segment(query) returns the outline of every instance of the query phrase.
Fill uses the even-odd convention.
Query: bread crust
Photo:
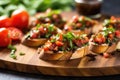
[[[84,46],[86,47],[78,48],[74,53],[70,52],[66,51],[68,52],[61,51],[57,53],[50,53],[52,52],[48,53],[50,52],[46,53],[45,52],[42,48],[40,51],[37,52],[40,52],[40,59],[47,60],[64,60],[77,59],[83,57],[88,54],[88,50],[89,52],[88,47],[89,46]]]
[[[107,44],[103,44],[99,45],[92,42],[91,41],[90,47],[90,51],[91,51],[98,54],[104,53],[108,48],[110,46]]]

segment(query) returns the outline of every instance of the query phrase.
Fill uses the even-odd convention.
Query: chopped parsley
[[[20,52],[19,55],[22,56],[26,54],[24,52]]]

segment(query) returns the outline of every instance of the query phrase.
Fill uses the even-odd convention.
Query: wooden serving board
[[[69,76],[98,76],[109,75],[120,74],[120,55],[115,55],[109,58],[104,58],[103,56],[99,55],[93,57],[87,56],[86,56],[82,58],[66,61],[46,61],[39,59],[39,55],[41,55],[36,52],[37,50],[37,48],[33,48],[29,47],[26,46],[21,44],[18,44],[14,46],[17,48],[17,52],[14,54],[18,55],[16,60],[11,58],[10,57],[9,53],[11,52],[7,49],[0,49],[0,68],[3,68],[17,71],[22,72],[33,73],[49,75]],[[20,52],[26,53],[24,54],[26,55],[20,56]],[[118,54],[120,53],[119,51]]]

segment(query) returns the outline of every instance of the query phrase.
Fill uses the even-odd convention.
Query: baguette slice
[[[61,51],[57,53],[50,52],[44,53],[46,52],[42,49],[41,48],[40,55],[40,59],[47,60],[69,60],[69,58],[71,54],[72,53],[66,52]],[[64,56],[64,57],[63,58],[63,56]]]
[[[90,50],[95,53],[99,54],[103,53],[108,49],[109,45],[107,44],[98,45],[92,42],[91,42],[90,46]]]
[[[46,38],[33,39],[27,39],[29,33],[25,35],[22,40],[22,44],[32,47],[36,47],[41,46],[46,42],[47,42],[48,39]],[[57,32],[59,33],[63,33],[62,32],[61,30],[57,28]],[[55,26],[55,28],[56,28],[56,27]]]
[[[109,47],[107,51],[106,52],[110,53],[116,51],[117,49],[118,42],[114,43],[110,46]]]
[[[75,59],[83,57],[88,54],[88,48],[90,47],[86,46],[85,47],[79,48],[74,52],[70,59]]]
[[[44,38],[38,39],[25,39],[25,37],[22,41],[22,44],[32,47],[35,47],[43,45],[43,44],[48,40]]]

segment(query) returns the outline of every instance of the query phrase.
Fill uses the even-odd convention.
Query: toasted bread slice
[[[22,41],[22,44],[32,47],[35,47],[43,45],[43,44],[48,40],[44,38],[36,39],[25,39],[25,37]]]
[[[83,57],[88,54],[88,46],[84,46],[86,47],[79,48],[74,52],[70,59],[75,59]]]
[[[60,60],[60,57],[62,61],[63,60],[67,60],[68,58],[67,57],[69,56],[67,56],[64,58],[62,58],[64,55],[69,54],[68,52],[64,53],[66,52],[61,51],[57,53],[49,52],[46,53],[43,49],[41,49],[40,54],[40,59],[47,60]]]
[[[108,49],[109,45],[107,44],[98,45],[92,42],[91,42],[90,46],[90,50],[95,53],[99,53],[97,54],[103,53]]]
[[[41,46],[46,42],[47,42],[48,39],[46,38],[42,38],[36,39],[38,38],[34,39],[28,39],[29,34],[28,36],[29,33],[28,32],[23,38],[21,43],[28,46],[32,47],[36,47]],[[57,32],[59,33],[63,33],[62,32],[61,30],[57,28]]]
[[[110,53],[114,51],[116,51],[118,42],[116,43],[114,43],[110,46],[109,47],[106,52]]]

